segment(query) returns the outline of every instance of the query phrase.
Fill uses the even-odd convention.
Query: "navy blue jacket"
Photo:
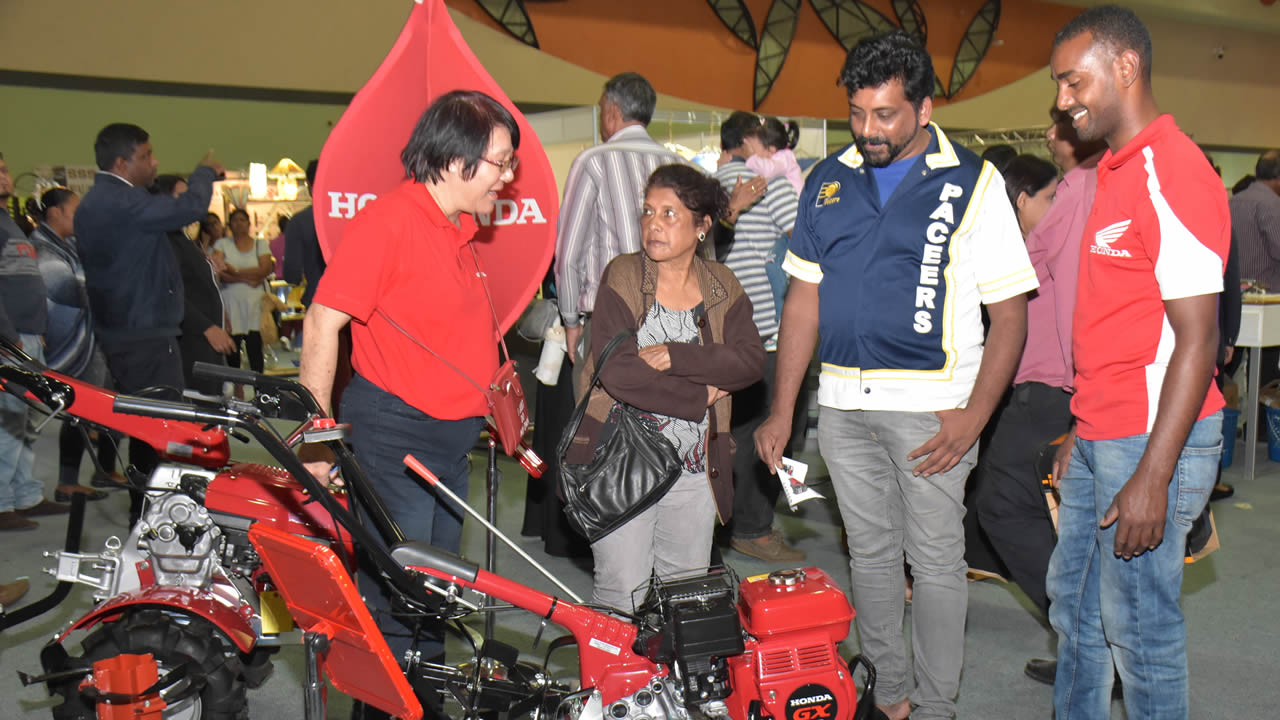
[[[189,191],[178,197],[150,194],[146,188],[134,187],[112,174],[99,172],[94,185],[84,197],[75,216],[74,225],[98,337],[108,349],[136,339],[179,336],[184,313],[182,278],[166,233],[197,221],[207,213],[215,177],[212,168],[201,166],[188,179]]]

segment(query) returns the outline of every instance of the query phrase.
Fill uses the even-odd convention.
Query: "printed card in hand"
[[[813,499],[823,499],[823,496],[805,484],[808,467],[806,463],[783,457],[777,476],[782,485],[783,490],[790,507],[793,511],[802,502]]]

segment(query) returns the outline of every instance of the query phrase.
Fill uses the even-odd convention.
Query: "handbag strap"
[[[476,249],[475,251],[474,243],[467,243],[470,249],[477,269],[477,274],[487,299],[495,325],[495,334],[506,358],[506,360],[510,360],[510,354],[505,343],[505,339],[502,335],[500,325],[490,293],[487,286],[486,273],[481,269]]]
[[[376,313],[382,316],[386,322],[415,344],[425,350],[463,378],[483,395],[487,397],[486,390],[460,369],[409,333],[380,309],[375,309]],[[495,333],[506,360],[510,361],[511,357],[500,330],[500,326],[494,305],[485,280],[487,276],[480,267],[478,256],[473,243],[467,243],[471,250],[479,278],[491,311],[491,315],[494,321]]]
[[[618,332],[602,349],[599,360],[594,369],[591,381],[563,431],[557,449],[557,456],[562,462],[572,438],[576,436],[582,420],[591,399],[592,391],[598,382],[601,370],[609,358],[620,344],[627,339],[635,335],[636,331],[632,329],[625,329]]]
[[[425,350],[466,380],[470,384],[478,390],[482,396],[488,397],[487,392],[469,376],[443,357],[424,344],[404,329],[384,312],[380,309],[375,309],[375,312],[379,315],[390,325],[415,344]]]

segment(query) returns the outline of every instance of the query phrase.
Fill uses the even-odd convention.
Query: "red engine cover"
[[[838,720],[852,717],[857,703],[857,689],[846,663],[839,657],[837,644],[847,636],[854,612],[842,591],[820,569],[810,568],[747,578],[740,586],[738,607],[744,629],[751,635],[743,655],[728,659],[735,693],[728,699],[731,718],[747,717],[753,700],[759,702],[763,715],[779,720]]]
[[[332,518],[319,503],[310,501],[301,484],[297,482],[285,470],[265,465],[244,463],[235,465],[228,470],[218,474],[210,484],[206,493],[205,504],[209,511],[248,518],[292,534],[313,538],[331,544],[341,538],[349,554],[352,547],[350,535],[345,532],[339,533]],[[346,496],[338,496],[337,500],[346,508],[347,502]]]
[[[814,566],[800,570],[783,571],[747,578],[740,586],[738,606],[743,627],[749,634],[762,639],[801,630],[824,630],[832,644],[839,643],[847,637],[854,611],[844,594],[823,571]]]

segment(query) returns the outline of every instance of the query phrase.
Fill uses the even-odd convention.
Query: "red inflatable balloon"
[[[356,95],[322,149],[314,194],[316,229],[324,255],[328,258],[341,241],[346,225],[367,202],[397,186],[406,177],[399,156],[422,112],[436,97],[457,89],[479,90],[497,99],[514,114],[522,134],[515,180],[504,188],[493,217],[478,216],[476,246],[504,333],[518,319],[542,281],[553,255],[559,196],[550,163],[532,128],[467,46],[450,17],[443,0],[418,0],[393,48],[366,85]]]

